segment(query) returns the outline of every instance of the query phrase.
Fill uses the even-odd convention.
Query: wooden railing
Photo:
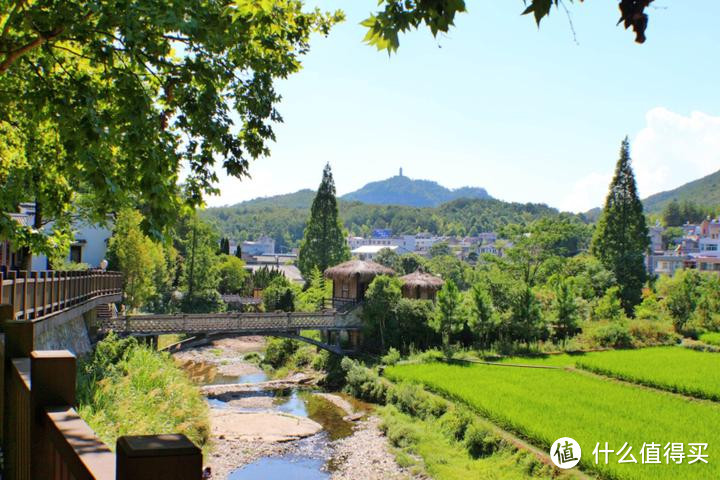
[[[64,311],[94,298],[106,296],[122,296],[123,279],[122,274],[117,272],[89,271],[68,272],[56,271],[12,271],[5,273],[0,272],[0,304],[12,305],[11,320],[23,321],[36,320]]]
[[[148,480],[152,479],[199,480],[202,474],[202,452],[182,434],[119,437],[115,454],[100,440],[89,426],[82,420],[74,409],[76,360],[73,354],[65,350],[55,351],[32,351],[30,358],[14,359],[10,362],[10,376],[7,388],[9,421],[6,425],[8,435],[5,440],[6,452],[6,478],[10,480]]]

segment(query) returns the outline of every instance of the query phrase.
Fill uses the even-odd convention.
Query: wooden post
[[[31,411],[32,417],[30,429],[31,435],[31,479],[42,479],[51,478],[51,464],[46,460],[50,458],[50,444],[43,425],[46,407],[75,405],[76,358],[72,353],[66,350],[31,351]]]
[[[183,480],[200,480],[202,475],[202,451],[184,435],[178,434],[161,435],[129,436],[120,437],[117,442],[116,455],[117,466],[116,473],[116,480],[160,480],[164,479]]]
[[[14,305],[0,305],[0,325],[4,329],[5,335],[7,358],[14,358],[29,357],[31,352],[34,348],[34,323],[14,320]]]

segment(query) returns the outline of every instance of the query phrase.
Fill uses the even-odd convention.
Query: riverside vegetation
[[[210,434],[209,413],[207,404],[197,388],[168,354],[155,351],[150,347],[139,344],[134,338],[121,338],[111,335],[96,345],[94,352],[87,357],[81,359],[78,366],[77,397],[79,414],[91,427],[105,443],[114,448],[117,438],[124,435],[154,434],[160,432],[171,432],[182,433],[206,451]]]

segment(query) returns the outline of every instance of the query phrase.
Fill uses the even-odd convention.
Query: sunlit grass
[[[576,363],[578,367],[601,374],[653,387],[701,398],[720,400],[720,356],[716,353],[701,352],[680,347],[657,347],[640,350],[618,350],[609,352],[593,353],[579,358]]]
[[[720,441],[720,405],[711,402],[688,399],[662,392],[621,383],[580,372],[557,369],[516,368],[482,365],[463,366],[435,363],[422,365],[401,365],[385,368],[386,375],[393,380],[407,380],[426,384],[432,389],[462,401],[503,427],[521,434],[540,447],[547,448],[558,438],[568,436],[578,441],[583,448],[581,466],[612,478],[635,479],[675,479],[720,478],[720,462],[712,460]],[[637,459],[644,443],[656,442],[664,445],[669,442],[708,443],[709,464],[678,465],[618,464],[616,457],[611,456],[609,465],[595,465],[592,452],[597,442],[608,442],[611,449],[618,450],[627,441],[633,448]]]

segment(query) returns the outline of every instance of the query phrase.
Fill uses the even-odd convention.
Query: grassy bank
[[[98,344],[92,355],[81,360],[79,364],[77,393],[79,414],[110,447],[114,449],[117,437],[126,435],[170,433],[183,433],[197,445],[204,448],[208,445],[210,431],[207,405],[197,388],[167,354],[158,352],[140,344],[134,338],[122,339],[111,336]]]
[[[463,480],[469,478],[520,479],[525,478],[553,478],[559,473],[542,463],[531,453],[519,449],[507,441],[491,423],[481,418],[462,405],[425,391],[419,386],[407,383],[394,384],[378,376],[377,372],[346,358],[342,363],[347,379],[346,392],[362,400],[382,405],[377,411],[383,419],[381,427],[387,436],[399,464],[417,473],[427,475],[438,480]]]

